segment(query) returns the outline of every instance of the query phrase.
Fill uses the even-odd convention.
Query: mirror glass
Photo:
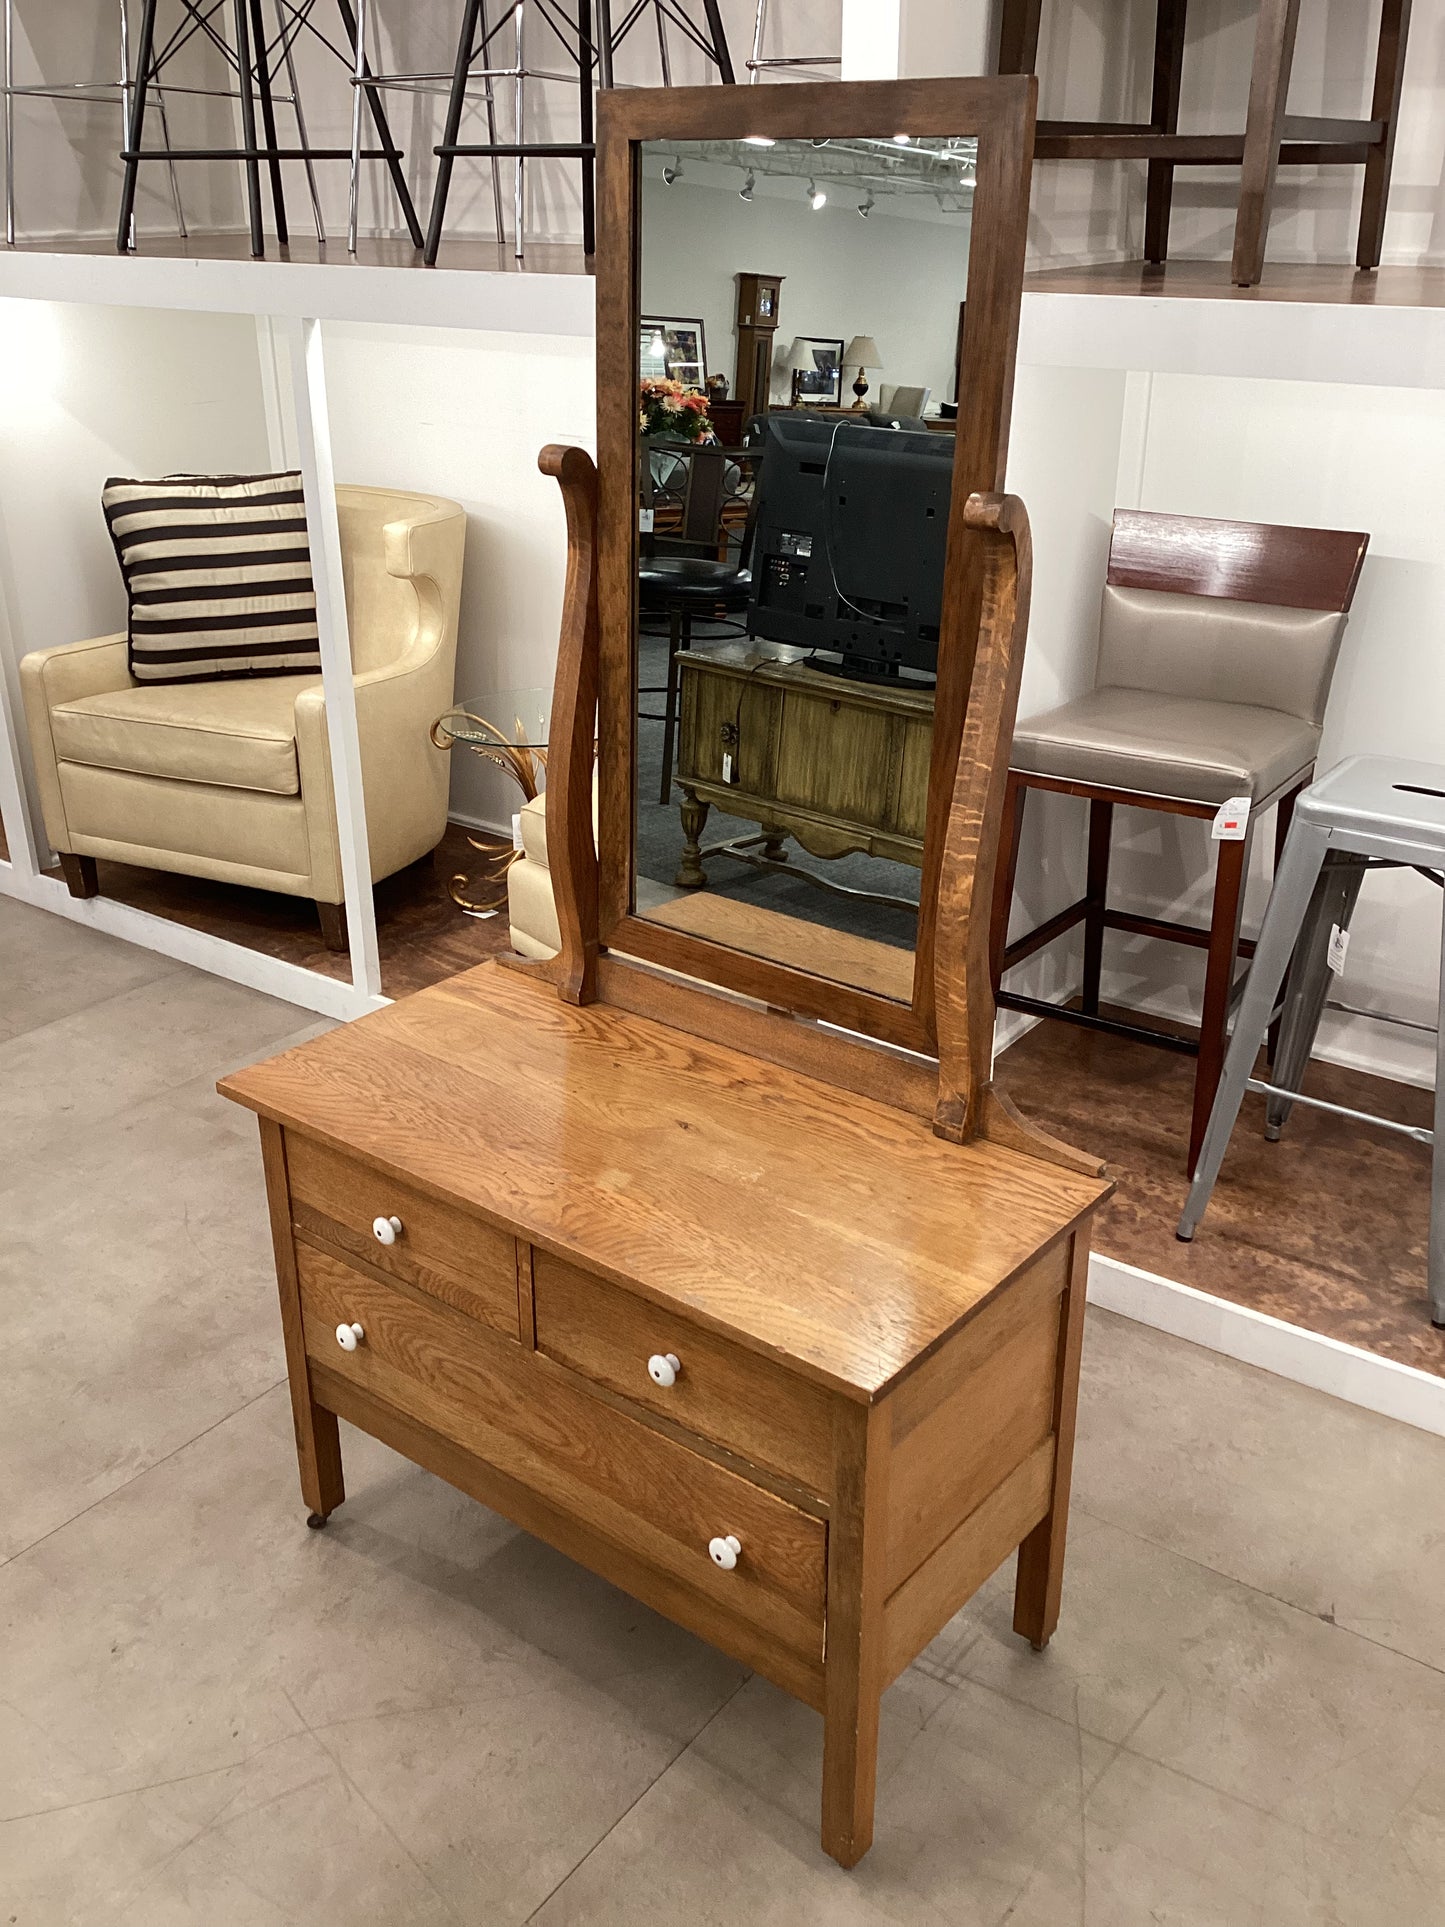
[[[905,1003],[911,1001],[976,150],[975,140],[898,137],[646,144],[642,151],[639,340],[638,599],[634,906],[640,916]]]

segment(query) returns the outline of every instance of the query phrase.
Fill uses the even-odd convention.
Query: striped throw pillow
[[[299,471],[257,476],[169,477],[154,481],[113,478],[106,483],[101,500],[129,597],[129,659],[132,676],[140,683],[167,683],[321,670],[317,622],[302,484]]]

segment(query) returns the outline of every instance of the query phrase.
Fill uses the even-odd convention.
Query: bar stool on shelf
[[[1254,951],[1239,933],[1251,838],[1263,812],[1277,808],[1276,851],[1282,850],[1294,801],[1311,776],[1334,664],[1369,539],[1361,533],[1227,522],[1116,510],[1101,612],[1096,683],[1091,693],[1017,725],[1007,783],[991,928],[991,969],[997,1005],[1193,1056],[1197,1059],[1188,1158],[1192,1173],[1223,1066],[1229,1014],[1237,995],[1235,960]],[[1117,804],[1216,822],[1220,834],[1211,919],[1208,929],[1107,908],[1112,813]],[[1100,1014],[1101,948],[1108,929],[1204,949],[1208,954],[1198,1035],[1183,1036]],[[1034,788],[1090,801],[1085,896],[1011,944],[1007,940],[1025,796]],[[1084,929],[1082,992],[1077,1009],[1002,989],[1005,972],[1082,922]],[[1239,820],[1225,830],[1227,804]]]
[[[1437,885],[1445,885],[1445,767],[1379,757],[1352,757],[1301,794],[1264,920],[1230,1049],[1177,1235],[1190,1242],[1208,1205],[1246,1090],[1268,1096],[1266,1136],[1276,1139],[1294,1103],[1321,1109],[1362,1123],[1394,1130],[1433,1147],[1428,1276],[1431,1323],[1445,1329],[1445,1162],[1439,1151],[1445,1140],[1445,932],[1443,932],[1433,1132],[1307,1096],[1300,1089],[1326,996],[1330,949],[1336,927],[1345,932],[1364,875],[1373,868],[1412,866]],[[1288,970],[1281,1039],[1270,1080],[1252,1075],[1261,1038],[1271,1021]]]
[[[15,133],[14,103],[18,99],[46,99],[61,103],[114,103],[120,111],[122,141],[127,135],[131,105],[130,0],[118,0],[118,74],[114,80],[42,81],[17,85],[14,78],[15,28],[15,0],[4,0],[0,28],[3,32],[3,47],[0,51],[3,74],[0,84],[4,118],[3,141],[5,180],[5,229],[7,245],[16,244]],[[172,159],[169,166],[170,186],[178,235],[185,240],[187,232],[176,169]],[[158,89],[157,100],[165,149],[170,150],[171,143],[165,92]]]
[[[620,23],[614,25],[611,0],[577,0],[570,14],[560,0],[514,0],[489,21],[487,0],[465,0],[442,142],[435,147],[438,167],[426,244],[426,261],[433,266],[438,258],[455,160],[463,157],[491,160],[500,242],[502,235],[498,163],[505,158],[513,160],[513,246],[516,259],[525,256],[524,168],[531,159],[573,159],[580,162],[584,253],[595,253],[595,187],[594,86],[611,89],[615,57],[641,20],[650,14],[655,21],[664,86],[671,84],[670,26],[709,60],[723,83],[734,84],[734,69],[717,0],[700,0],[703,18],[700,23],[689,10],[689,0],[631,0]],[[526,136],[526,82],[538,80],[573,83],[579,87],[579,138],[572,143],[530,141]],[[529,11],[549,27],[573,65],[564,73],[529,67],[526,54]],[[479,82],[483,88],[488,122],[486,142],[463,141],[460,128],[468,100]],[[497,138],[495,84],[510,82],[513,101],[513,139]],[[512,58],[506,65],[493,43],[509,24],[512,30]],[[371,85],[409,84],[405,76],[378,79]]]
[[[1411,0],[1382,0],[1370,115],[1366,120],[1289,115],[1286,108],[1300,0],[1260,0],[1244,134],[1182,134],[1178,132],[1187,0],[1157,0],[1150,121],[1115,124],[1039,120],[1034,151],[1038,160],[1148,160],[1145,258],[1159,264],[1166,260],[1175,166],[1240,166],[1242,170],[1231,275],[1237,285],[1252,286],[1261,279],[1277,167],[1284,165],[1356,165],[1365,169],[1357,254],[1357,266],[1364,271],[1379,266],[1405,63]],[[1043,0],[1003,0],[998,68],[1000,74],[1036,72]]]
[[[746,62],[750,84],[757,84],[765,72],[790,70],[821,78],[832,77],[822,73],[824,69],[838,69],[841,65],[841,55],[766,56],[764,52],[765,33],[769,12],[769,0],[757,0],[751,56]]]
[[[244,167],[251,252],[257,258],[265,252],[260,168],[266,165],[278,242],[285,247],[290,242],[281,164],[292,159],[305,165],[318,244],[327,240],[313,166],[320,160],[352,161],[353,147],[317,148],[309,140],[296,77],[295,44],[304,31],[351,71],[360,34],[351,0],[336,0],[346,42],[338,46],[314,19],[318,0],[271,0],[276,30],[269,38],[262,0],[230,0],[231,38],[223,30],[225,0],[176,0],[177,21],[166,39],[157,39],[158,0],[144,0],[138,43],[132,104],[125,149],[117,249],[128,251],[139,163],[168,156],[142,146],[150,90],[160,93],[162,70],[198,37],[216,48],[237,80],[235,89],[172,88],[177,91],[239,101],[242,144],[230,147],[170,149],[173,160],[239,161]],[[413,245],[422,246],[421,230],[382,103],[374,93],[368,96],[379,145],[364,157],[385,160]],[[297,146],[280,145],[276,115],[277,105],[290,105],[297,123]],[[284,69],[288,91],[277,91],[274,80]]]

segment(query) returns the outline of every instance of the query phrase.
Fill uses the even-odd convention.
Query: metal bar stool
[[[498,240],[502,239],[497,165],[504,157],[513,161],[513,249],[517,260],[524,257],[524,169],[531,159],[574,159],[580,161],[584,253],[595,253],[595,189],[594,86],[611,89],[615,56],[639,22],[650,14],[655,22],[664,85],[671,85],[670,27],[706,56],[726,85],[736,81],[718,0],[701,0],[704,18],[702,25],[688,12],[688,0],[632,0],[620,22],[614,22],[612,0],[594,0],[580,0],[570,16],[559,0],[517,0],[491,24],[485,0],[465,0],[442,140],[435,148],[438,164],[424,257],[430,266],[437,261],[455,161],[460,158],[490,159],[498,208]],[[537,80],[577,83],[579,90],[579,137],[575,143],[535,142],[526,137],[526,82]],[[529,66],[527,58],[529,13],[549,27],[576,69],[561,73]],[[469,97],[479,81],[485,90],[489,138],[484,142],[462,140],[461,125]],[[494,84],[511,82],[513,98],[513,140],[497,139]],[[512,59],[506,65],[494,43],[509,23],[512,29]],[[405,84],[383,79],[374,84]]]
[[[1301,794],[1270,898],[1226,1063],[1176,1236],[1189,1242],[1205,1212],[1246,1090],[1269,1098],[1267,1136],[1277,1137],[1292,1105],[1301,1104],[1395,1131],[1438,1148],[1445,1138],[1445,943],[1443,947],[1433,1132],[1306,1096],[1299,1089],[1322,1007],[1333,925],[1345,928],[1366,870],[1383,864],[1414,867],[1439,884],[1445,860],[1445,767],[1377,757],[1355,757],[1343,762]],[[1436,1150],[1433,1160],[1428,1276],[1432,1324],[1445,1329],[1445,1161]],[[1287,967],[1291,977],[1283,1008],[1284,1027],[1273,1082],[1252,1076],[1257,1052],[1273,1015]]]
[[[15,140],[15,99],[45,99],[61,102],[114,102],[120,110],[122,139],[128,127],[131,102],[131,74],[129,0],[118,0],[118,72],[115,80],[45,81],[17,85],[14,78],[15,0],[3,0],[3,78],[0,82],[0,96],[3,100],[6,240],[11,247],[16,243]],[[187,234],[176,168],[170,158],[169,177],[178,235],[184,240]],[[171,143],[165,92],[156,90],[164,146],[169,151]]]
[[[750,84],[757,84],[765,72],[780,70],[800,70],[806,74],[826,77],[820,71],[824,69],[838,69],[841,65],[841,55],[766,56],[764,52],[765,32],[769,10],[769,0],[757,0],[755,15],[751,57],[746,61]]]
[[[168,157],[166,151],[145,149],[142,144],[148,96],[153,87],[159,94],[162,69],[198,37],[217,49],[236,78],[236,89],[175,88],[171,90],[239,101],[242,132],[241,145],[221,148],[175,148],[167,151],[174,160],[237,160],[244,166],[251,250],[256,258],[265,254],[260,165],[266,163],[278,241],[284,247],[289,242],[281,163],[290,159],[305,163],[318,242],[326,242],[313,164],[322,160],[353,160],[353,147],[317,148],[309,142],[297,84],[294,49],[301,32],[308,32],[350,72],[359,35],[351,0],[336,0],[347,42],[339,46],[316,21],[317,0],[272,0],[276,31],[269,35],[261,0],[230,0],[232,39],[223,30],[227,0],[178,0],[179,18],[168,38],[158,41],[156,23],[159,0],[144,0],[126,146],[117,245],[120,252],[129,250],[139,162]],[[382,104],[373,96],[371,109],[380,144],[365,157],[385,160],[414,245],[422,245],[420,226]],[[297,123],[298,147],[280,146],[275,111],[278,102],[291,105]],[[278,94],[273,81],[284,68],[290,92]]]

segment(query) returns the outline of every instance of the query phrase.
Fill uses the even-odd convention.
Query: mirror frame
[[[1024,268],[1037,91],[1032,75],[996,78],[619,90],[599,95],[596,371],[599,467],[599,937],[605,948],[760,1001],[928,1055],[938,1055],[933,948],[943,851],[982,610],[985,547],[962,513],[967,496],[1003,486]],[[774,140],[891,135],[902,129],[919,136],[971,137],[978,141],[976,184],[968,252],[962,366],[966,387],[959,400],[912,1000],[907,1004],[648,920],[634,910],[637,633],[638,317],[641,311],[641,150],[644,143],[770,136]]]

